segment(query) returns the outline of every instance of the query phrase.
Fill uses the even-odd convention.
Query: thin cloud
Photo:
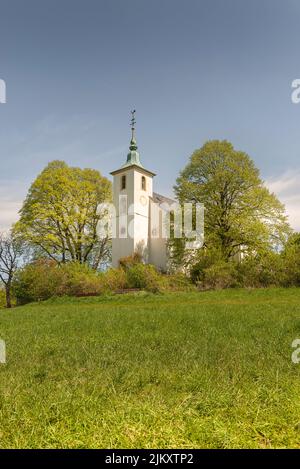
[[[28,185],[27,183],[18,181],[0,181],[0,230],[5,231],[9,229],[13,223],[17,221],[19,216],[18,213],[22,206],[22,203],[25,197],[27,191]]]
[[[295,171],[289,170],[285,172],[285,173],[278,177],[273,177],[266,181],[267,187],[278,196],[281,201],[285,204],[286,209],[289,219],[291,225],[295,230],[300,231],[300,183],[299,185],[300,177],[300,169]]]

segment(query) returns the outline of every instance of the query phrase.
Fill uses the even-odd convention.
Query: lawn
[[[16,308],[10,311],[0,309],[0,338],[6,340],[7,364],[0,366],[0,448],[175,448],[241,448],[300,447],[300,365],[291,363],[292,341],[300,335],[300,289],[270,289],[266,290],[237,290],[201,293],[131,294],[107,297],[76,299],[60,299]]]

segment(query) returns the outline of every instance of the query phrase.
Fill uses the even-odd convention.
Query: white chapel
[[[135,136],[135,120],[134,115],[135,111],[132,111],[131,131],[132,132],[129,150],[126,162],[118,169],[111,172],[113,179],[113,201],[115,209],[115,232],[112,241],[112,267],[118,267],[120,259],[134,254],[135,252],[139,253],[142,257],[143,262],[155,265],[159,270],[164,271],[167,269],[168,258],[167,253],[167,240],[163,228],[163,214],[167,212],[169,206],[175,201],[153,192],[153,179],[155,175],[151,170],[145,169],[141,163]]]

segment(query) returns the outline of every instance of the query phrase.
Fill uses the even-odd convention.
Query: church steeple
[[[138,148],[135,136],[135,123],[136,125],[135,114],[136,110],[134,110],[130,112],[132,117],[131,120],[131,139],[129,149],[130,151],[127,156],[127,160],[125,164],[121,167],[124,168],[132,165],[136,165],[142,168],[144,168],[143,167],[140,161],[140,157],[139,153],[136,148]]]
[[[118,169],[109,174],[115,175],[124,171],[134,170],[139,170],[151,177],[155,176],[155,173],[144,168],[144,167],[141,163],[136,140],[135,131],[135,123],[136,125],[135,116],[135,109],[131,113],[131,138],[129,146],[129,152],[127,156],[126,162]]]

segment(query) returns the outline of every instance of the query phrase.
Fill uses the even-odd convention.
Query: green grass
[[[0,448],[13,448],[84,448],[166,448],[170,447],[239,448],[300,447],[300,365],[291,363],[292,341],[300,335],[300,289],[271,289],[251,291],[239,290],[201,293],[172,293],[160,295],[142,294],[80,299],[62,299],[16,308],[11,311],[0,310],[0,337],[7,342],[7,365],[0,365]]]

